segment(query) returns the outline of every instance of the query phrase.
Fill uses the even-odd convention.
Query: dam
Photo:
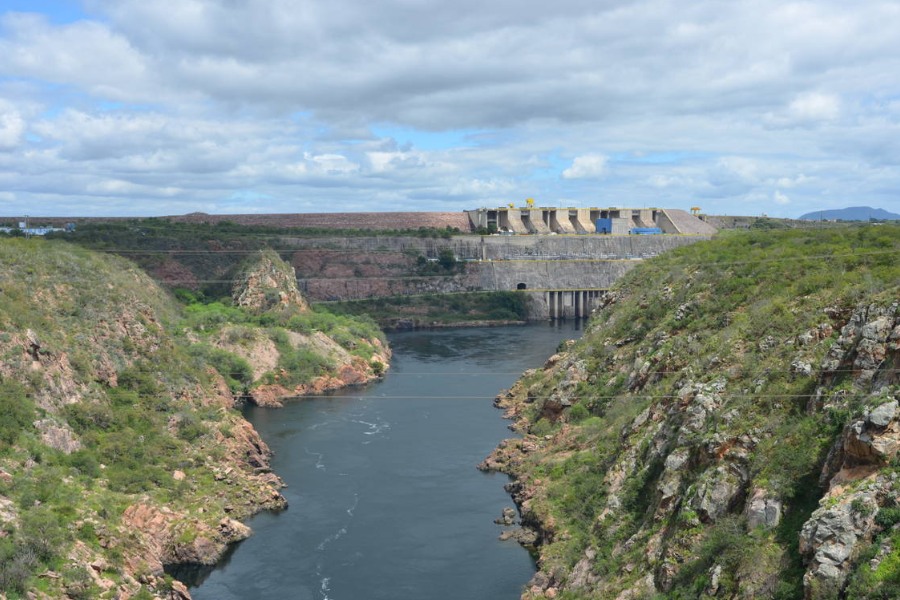
[[[709,239],[718,230],[694,215],[678,209],[580,208],[535,207],[530,202],[527,206],[465,211],[464,229],[481,235],[451,235],[436,238],[388,235],[377,235],[328,238],[285,237],[282,241],[292,249],[291,261],[297,273],[299,288],[313,301],[325,302],[409,295],[442,294],[482,291],[515,291],[528,295],[531,319],[559,319],[587,317],[612,284],[640,261],[697,241]],[[415,224],[418,218],[404,213],[372,215],[372,222]],[[451,258],[461,266],[448,273],[425,272],[428,263],[440,260],[442,256]],[[461,224],[457,214],[449,212],[447,231],[450,222]],[[317,223],[340,223],[340,218],[320,219]]]
[[[487,291],[516,291],[526,294],[530,301],[530,317],[536,319],[578,318],[589,315],[603,294],[618,279],[641,261],[682,246],[709,239],[711,235],[694,234],[626,235],[531,234],[527,235],[460,235],[442,239],[383,236],[316,238],[287,238],[282,241],[292,249],[285,254],[295,269],[301,291],[313,302],[341,301],[396,296]],[[416,263],[436,261],[442,252],[452,254],[458,265],[457,269],[444,275],[420,274]]]
[[[299,288],[311,302],[324,303],[419,295],[493,291],[515,291],[528,296],[529,319],[564,319],[589,315],[607,289],[640,261],[713,236],[718,230],[700,216],[672,208],[617,208],[541,207],[528,200],[524,205],[451,212],[307,213],[287,214],[217,215],[198,213],[163,218],[184,227],[193,225],[250,227],[294,266]],[[162,261],[158,278],[180,278],[215,281],[228,274],[227,260],[211,268],[207,259],[195,260],[190,268],[181,263]],[[66,218],[43,218],[48,226],[127,222],[124,218]],[[222,252],[223,248],[217,241],[211,252]],[[238,258],[244,245],[237,244]]]

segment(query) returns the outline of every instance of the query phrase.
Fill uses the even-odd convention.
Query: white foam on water
[[[351,421],[368,427],[368,431],[363,432],[364,435],[376,435],[381,433],[386,430],[390,430],[390,423],[383,421],[375,423],[357,419]]]
[[[308,455],[317,457],[317,461],[315,465],[316,469],[322,470],[326,470],[324,462],[324,453],[311,452],[308,448],[304,447],[304,452]]]

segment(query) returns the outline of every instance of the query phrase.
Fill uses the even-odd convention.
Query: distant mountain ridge
[[[799,217],[800,220],[836,220],[859,221],[867,221],[870,219],[900,220],[900,214],[890,212],[880,208],[874,208],[866,206],[852,207],[840,209],[824,210],[807,213]]]

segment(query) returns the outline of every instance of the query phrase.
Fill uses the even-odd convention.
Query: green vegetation
[[[398,323],[412,321],[417,325],[426,327],[433,323],[446,324],[474,321],[524,321],[527,317],[527,300],[524,294],[513,292],[474,292],[451,294],[429,294],[417,296],[403,296],[322,304],[332,313],[357,317],[366,316],[376,319],[378,324],[386,328],[396,327]]]
[[[141,242],[134,237],[148,237],[159,242],[166,239],[178,242],[178,249],[183,249],[185,245],[197,240],[227,240],[244,237],[266,238],[295,237],[366,237],[375,235],[384,236],[404,236],[435,239],[440,238],[446,239],[462,233],[458,228],[432,228],[428,227],[372,230],[360,229],[281,227],[241,224],[230,221],[220,221],[216,223],[194,223],[174,221],[164,218],[143,218],[139,219],[125,219],[107,222],[89,222],[79,223],[75,232],[49,234],[56,237],[61,237],[89,245],[98,244],[127,248]]]
[[[126,508],[140,504],[165,508],[177,533],[159,561],[215,532],[222,518],[243,518],[265,506],[277,506],[272,485],[259,475],[258,448],[236,433],[246,426],[230,395],[221,391],[222,378],[236,396],[276,377],[284,385],[304,383],[335,368],[330,348],[357,358],[364,365],[385,369],[374,353],[385,337],[370,320],[316,311],[286,310],[253,313],[187,290],[178,293],[181,304],[128,261],[54,240],[10,238],[0,241],[0,466],[0,594],[12,600],[37,591],[45,597],[112,598],[122,582],[138,597],[157,597],[168,584],[128,565],[141,564],[151,553],[122,520]],[[278,350],[274,371],[255,379],[250,350],[259,342]],[[94,585],[86,564],[99,558],[107,567],[101,575],[116,584],[108,593]]]
[[[277,372],[269,372],[261,376],[258,383],[279,383],[288,387],[308,383],[316,377],[334,372],[337,366],[333,359],[315,349],[296,345],[290,339],[289,333],[311,336],[319,333],[324,334],[352,355],[369,361],[376,352],[375,341],[386,344],[386,339],[376,323],[364,315],[355,316],[334,314],[325,308],[318,307],[308,312],[283,313],[271,312],[256,314],[216,301],[206,304],[195,301],[185,307],[183,326],[201,336],[201,341],[190,346],[190,354],[215,368],[224,378],[235,393],[247,392],[254,384],[253,370],[248,360],[236,353],[236,349],[242,347],[249,349],[256,343],[266,339],[273,342],[279,354]]]
[[[420,239],[447,239],[462,233],[457,230],[427,228],[388,230],[356,230],[276,227],[245,225],[224,221],[215,224],[177,222],[162,218],[126,219],[105,223],[80,223],[74,232],[52,234],[47,237],[61,239],[94,250],[121,255],[135,262],[156,279],[176,290],[180,288],[200,299],[221,300],[230,296],[232,282],[240,277],[239,270],[245,259],[260,250],[271,249],[287,260],[294,252],[305,247],[296,243],[298,238],[309,239],[320,238],[320,248],[329,247],[328,238],[406,237]],[[404,274],[417,274],[423,276],[446,276],[463,271],[466,264],[458,261],[447,249],[434,261],[410,250],[410,264],[404,266]]]
[[[530,398],[524,423],[538,440],[554,436],[512,470],[527,482],[540,482],[529,505],[536,519],[553,525],[553,541],[541,548],[542,569],[563,578],[592,549],[591,572],[601,578],[593,592],[564,592],[564,598],[614,597],[650,572],[660,581],[669,560],[675,575],[666,581],[666,598],[697,598],[709,593],[711,568],[720,567],[717,596],[802,598],[804,566],[797,550],[800,530],[824,493],[817,483],[826,455],[846,423],[899,391],[895,385],[874,398],[844,373],[821,381],[815,373],[852,311],[861,305],[889,306],[896,301],[900,272],[900,226],[776,230],[764,223],[750,232],[724,234],[712,241],[684,247],[641,264],[618,283],[615,304],[599,312],[572,352],[588,374],[574,384],[562,384],[568,373],[554,370],[522,384]],[[850,597],[895,598],[900,585],[900,552],[892,550],[876,569],[860,568]],[[762,490],[783,505],[782,520],[776,530],[750,529],[741,514],[751,490]],[[543,399],[562,392],[575,403],[561,415],[546,407]],[[887,532],[900,518],[890,506],[877,512],[876,522]],[[870,505],[858,501],[852,508],[861,516],[872,515]],[[815,390],[825,382],[827,395],[815,402]],[[813,366],[812,376],[794,367],[800,362]],[[666,466],[677,448],[680,468]],[[713,500],[710,489],[732,501]],[[672,490],[673,500],[664,500],[662,489]],[[815,332],[806,343],[797,340],[809,331]],[[645,553],[648,544],[662,554]],[[705,406],[702,412],[688,412],[694,406]]]
[[[10,380],[0,380],[0,415],[4,415],[0,421],[0,450],[15,443],[22,432],[30,428],[34,419],[35,409],[33,402],[27,395],[24,386]]]

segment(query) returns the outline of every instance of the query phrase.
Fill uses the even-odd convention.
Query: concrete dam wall
[[[293,249],[291,258],[302,291],[313,301],[335,301],[407,295],[480,291],[518,291],[528,294],[532,301],[532,313],[535,318],[562,318],[587,316],[594,307],[602,292],[641,261],[678,247],[704,240],[711,236],[655,235],[647,236],[584,235],[532,235],[528,236],[457,236],[445,239],[375,236],[338,238],[283,238],[283,242]],[[449,249],[462,264],[452,273],[431,272],[423,276],[423,267]]]
[[[712,238],[708,235],[590,235],[539,235],[517,236],[498,235],[488,236],[453,236],[449,238],[427,238],[384,236],[346,237],[279,237],[280,244],[286,249],[325,249],[344,252],[420,254],[429,258],[437,258],[441,250],[450,249],[458,260],[503,260],[535,258],[563,258],[567,259],[586,258],[647,258],[675,248]]]

